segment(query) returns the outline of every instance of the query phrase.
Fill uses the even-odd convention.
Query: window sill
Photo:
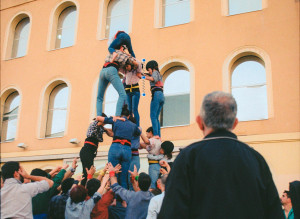
[[[22,58],[26,56],[25,54],[24,56],[22,56],[11,58],[4,59],[4,61],[9,61]]]
[[[74,45],[70,46],[69,46],[61,48],[57,48],[48,50],[49,52],[58,50],[65,49],[72,47],[74,47]]]
[[[11,140],[7,141],[2,141],[0,142],[1,144],[6,143],[10,143],[16,141],[14,140]]]
[[[227,17],[232,16],[244,14],[249,13],[261,11],[264,9],[259,9],[257,10],[251,11],[238,13],[234,14],[230,14],[226,15]]]
[[[182,125],[177,125],[169,126],[165,126],[161,127],[161,129],[170,128],[181,127],[185,127],[191,125],[189,124],[184,124]]]
[[[108,38],[99,38],[98,40],[102,41],[110,39]]]
[[[59,138],[63,138],[65,136],[58,136],[54,137],[50,137],[38,138],[38,140],[50,139]]]
[[[258,119],[244,120],[239,120],[238,119],[239,123],[246,122],[255,122],[260,121],[269,120],[269,118],[261,118],[263,119]]]
[[[174,27],[179,26],[186,25],[190,23],[190,21],[186,23],[176,24],[168,26],[164,26],[158,27],[158,29],[162,29]]]

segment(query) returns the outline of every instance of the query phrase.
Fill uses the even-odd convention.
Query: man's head
[[[71,188],[74,182],[74,179],[72,178],[68,178],[64,180],[61,184],[62,193],[65,193],[66,194]]]
[[[220,129],[230,130],[234,129],[238,122],[236,118],[237,112],[237,105],[235,100],[231,94],[220,91],[216,91],[206,95],[203,100],[201,109],[200,114],[197,118],[197,122],[201,130],[205,131],[205,129],[219,130]]]
[[[31,171],[31,175],[36,176],[47,177],[48,179],[48,173],[45,171],[39,168],[36,168]]]
[[[87,194],[87,191],[85,187],[81,185],[77,185],[71,189],[70,194],[71,201],[75,203],[83,202],[86,198]]]
[[[280,197],[281,203],[282,205],[286,205],[291,204],[291,200],[289,191],[285,190],[283,193],[281,199]]]
[[[151,184],[151,179],[149,175],[145,173],[144,174],[143,172],[139,174],[138,180],[138,184],[139,188],[143,191],[148,191]]]
[[[94,194],[99,188],[101,184],[99,180],[94,178],[92,179],[91,179],[87,182],[86,187],[88,191],[88,194],[91,198]]]
[[[146,130],[146,135],[148,139],[152,138],[154,136],[153,133],[153,127],[152,126],[150,127]]]
[[[128,105],[126,104],[124,105],[123,105],[121,113],[121,116],[125,116],[125,117],[129,118],[130,114],[130,111],[128,109]]]
[[[20,167],[19,162],[11,161],[10,161],[6,163],[2,166],[2,177],[4,182],[7,179],[11,178],[15,178],[19,180],[20,180],[20,175],[18,171],[19,171]]]

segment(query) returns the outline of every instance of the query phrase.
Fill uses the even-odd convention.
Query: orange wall
[[[67,48],[48,51],[47,46],[50,17],[51,11],[62,1],[38,0],[11,7],[14,3],[23,1],[16,1],[2,0],[1,17],[1,91],[10,86],[17,86],[21,92],[21,105],[17,139],[13,142],[2,144],[1,149],[2,153],[23,151],[15,146],[22,141],[28,144],[27,151],[47,149],[70,148],[75,147],[67,141],[75,137],[83,141],[91,117],[94,87],[97,82],[100,70],[107,52],[107,40],[97,40],[97,31],[100,0],[78,0],[78,26],[75,45]],[[242,46],[255,46],[260,48],[268,54],[271,60],[272,76],[274,117],[267,120],[242,122],[238,126],[235,132],[239,135],[246,135],[299,132],[299,1],[285,1],[269,0],[266,8],[260,11],[231,16],[222,16],[221,2],[208,0],[194,1],[194,19],[187,24],[164,28],[154,28],[154,1],[147,0],[141,1],[133,0],[133,19],[131,36],[134,50],[137,58],[156,59],[161,65],[172,58],[184,59],[191,63],[195,71],[195,81],[191,81],[195,87],[195,102],[192,106],[195,111],[194,117],[198,114],[203,95],[214,90],[222,90],[222,67],[227,56],[234,50]],[[68,130],[64,137],[51,139],[38,139],[38,129],[40,110],[40,99],[43,91],[48,83],[55,78],[63,78],[70,82],[71,86],[70,91],[71,95]],[[9,60],[5,60],[3,56],[8,25],[13,16],[21,11],[28,12],[32,16],[28,48],[28,52],[25,57]],[[190,126],[167,128],[162,129],[163,139],[180,140],[201,138],[201,134],[194,121]],[[141,98],[139,109],[142,119],[141,124],[144,130],[151,125],[149,116],[150,112],[150,94],[147,88],[147,98]],[[104,145],[110,144],[110,139],[106,138]]]

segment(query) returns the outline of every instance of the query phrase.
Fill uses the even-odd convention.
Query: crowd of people
[[[144,73],[142,63],[136,60],[129,35],[119,30],[109,48],[109,53],[100,74],[97,101],[97,116],[88,128],[86,139],[79,155],[83,171],[81,175],[73,176],[76,170],[78,158],[74,158],[71,167],[65,165],[56,168],[48,173],[40,169],[33,169],[30,175],[18,162],[12,161],[5,163],[2,167],[2,178],[4,182],[1,192],[1,218],[60,218],[115,218],[119,219],[186,218],[247,218],[251,219],[262,218],[278,219],[283,218],[293,219],[300,215],[299,202],[300,182],[296,181],[290,184],[290,191],[285,191],[280,199],[267,163],[259,153],[244,143],[239,141],[232,131],[238,123],[236,102],[231,94],[218,91],[207,94],[204,98],[201,109],[196,121],[204,136],[203,140],[193,143],[182,150],[173,163],[172,154],[175,145],[170,141],[162,141],[158,117],[164,102],[163,85],[157,62],[153,60],[146,64],[148,75]],[[141,77],[150,81],[152,96],[150,107],[151,126],[143,133],[141,128],[138,107],[140,94],[138,84]],[[102,111],[103,96],[108,83],[112,84],[119,94],[115,117],[107,117]],[[103,133],[113,138],[108,154],[108,161],[104,168],[97,172],[94,163],[99,143],[103,141]],[[139,173],[140,164],[139,149],[146,149],[149,167],[148,173]],[[124,86],[118,74],[119,70],[125,74]],[[105,128],[104,124],[112,124],[112,129]]]

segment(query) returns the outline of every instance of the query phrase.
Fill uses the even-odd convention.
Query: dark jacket
[[[247,145],[237,140],[237,136],[228,131],[220,130],[206,136],[204,140],[194,143],[182,150],[173,164],[171,171],[167,180],[165,196],[160,213],[158,218],[174,219],[177,218],[198,218],[209,219],[213,218],[238,219],[263,219],[261,218],[279,219],[284,218],[278,193],[273,181],[271,173],[267,164],[263,157],[253,149]]]

